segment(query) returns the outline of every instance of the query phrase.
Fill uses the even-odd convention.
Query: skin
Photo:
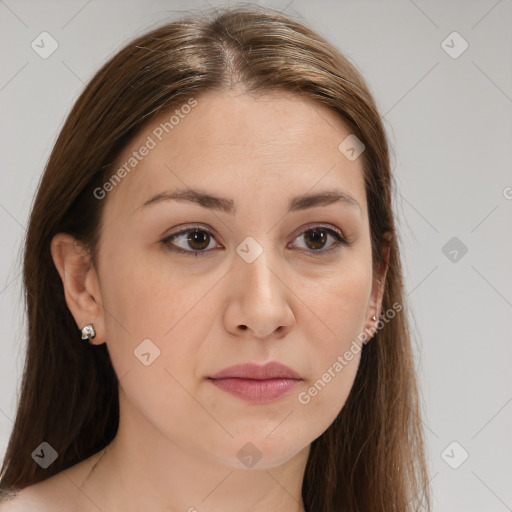
[[[80,329],[92,321],[96,330],[95,345],[106,342],[120,385],[120,428],[112,444],[92,473],[91,468],[104,451],[37,485],[41,496],[57,485],[76,510],[236,511],[302,511],[301,486],[311,443],[329,427],[343,407],[355,379],[360,352],[305,406],[297,397],[313,385],[364,330],[376,325],[371,316],[379,316],[386,268],[377,274],[372,274],[370,234],[361,157],[351,162],[337,148],[350,132],[338,116],[324,106],[286,92],[255,97],[238,91],[201,95],[195,108],[106,196],[97,268],[91,266],[87,255],[67,234],[58,234],[52,241],[51,252],[63,282],[67,304]],[[278,361],[296,370],[303,379],[292,393],[269,404],[250,403],[220,390],[205,378],[235,363]],[[140,208],[153,194],[187,186],[234,200],[237,210],[236,215],[206,209],[196,204],[167,200]],[[343,189],[358,201],[360,208],[338,203],[287,214],[288,201],[297,195],[335,188]],[[212,232],[206,242],[187,243],[185,235],[173,242],[185,251],[206,247],[207,254],[200,256],[173,253],[158,242],[192,223]],[[303,231],[319,226],[338,228],[352,244],[327,251],[336,241],[331,235],[323,245]],[[117,161],[120,166],[170,114],[162,114],[132,141]],[[250,235],[264,250],[252,264],[243,260],[235,249]],[[161,354],[147,367],[133,353],[143,339],[151,339]],[[262,457],[254,467],[246,468],[236,455],[249,442],[256,446]]]

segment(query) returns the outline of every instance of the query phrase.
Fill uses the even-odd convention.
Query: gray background
[[[393,149],[392,163],[398,184],[396,210],[400,218],[407,295],[411,305],[416,357],[425,411],[424,419],[435,511],[512,511],[512,388],[511,384],[512,280],[512,25],[512,0],[450,1],[403,0],[391,1],[325,1],[283,0],[264,3],[299,16],[340,48],[365,76],[379,104]],[[25,327],[21,297],[21,245],[35,190],[54,141],[73,102],[96,69],[132,37],[179,15],[181,10],[209,5],[198,1],[44,1],[0,0],[0,31],[2,67],[0,81],[1,126],[0,217],[1,234],[0,255],[0,319],[1,325],[0,452],[3,457],[14,418],[17,389],[24,357]],[[48,31],[60,46],[48,59],[42,59],[30,46],[42,31]],[[459,56],[464,41],[452,36],[442,43],[455,30],[470,46]],[[470,455],[462,464],[464,450]]]

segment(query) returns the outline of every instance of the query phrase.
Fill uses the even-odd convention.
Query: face
[[[292,94],[272,93],[257,98],[234,92],[202,94],[173,114],[163,114],[137,136],[118,159],[116,168],[129,169],[101,200],[106,201],[99,247],[99,263],[94,272],[101,309],[98,314],[98,343],[106,341],[119,382],[123,414],[131,416],[131,425],[143,422],[186,452],[233,467],[247,466],[245,455],[257,455],[259,468],[274,467],[304,450],[329,427],[344,405],[354,381],[360,358],[358,335],[372,323],[374,298],[369,224],[361,158],[351,161],[337,148],[350,132],[332,110]],[[230,366],[251,363],[259,366],[275,361],[292,369],[299,378],[292,379],[281,371],[261,376],[259,383],[245,374],[215,380],[210,378]],[[303,196],[338,192],[344,200],[307,201]],[[189,192],[176,200],[165,196],[178,191]],[[224,199],[199,198],[192,191]]]

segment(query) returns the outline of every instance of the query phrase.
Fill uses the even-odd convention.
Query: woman
[[[386,138],[376,105],[362,77],[338,50],[300,22],[271,9],[248,5],[187,17],[137,38],[106,63],[86,87],[70,114],[55,145],[36,196],[26,240],[24,270],[29,327],[28,349],[19,407],[2,469],[3,510],[54,510],[323,511],[410,511],[429,504],[426,466],[399,251],[392,206],[392,183]]]

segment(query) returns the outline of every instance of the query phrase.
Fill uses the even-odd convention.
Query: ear
[[[379,321],[379,317],[381,313],[382,302],[385,288],[386,277],[388,269],[391,249],[392,233],[388,231],[384,233],[380,248],[383,262],[375,274],[372,285],[372,289],[367,316],[366,330],[370,332],[372,338],[377,328],[375,327]],[[374,315],[377,320],[371,320]]]
[[[63,284],[65,299],[68,307],[75,320],[79,331],[88,324],[93,323],[97,335],[91,340],[91,344],[100,344],[105,342],[106,335],[103,309],[97,273],[92,264],[89,252],[82,244],[69,234],[63,233],[57,233],[51,241],[51,252],[53,260]],[[81,341],[81,334],[77,331],[77,342]]]

